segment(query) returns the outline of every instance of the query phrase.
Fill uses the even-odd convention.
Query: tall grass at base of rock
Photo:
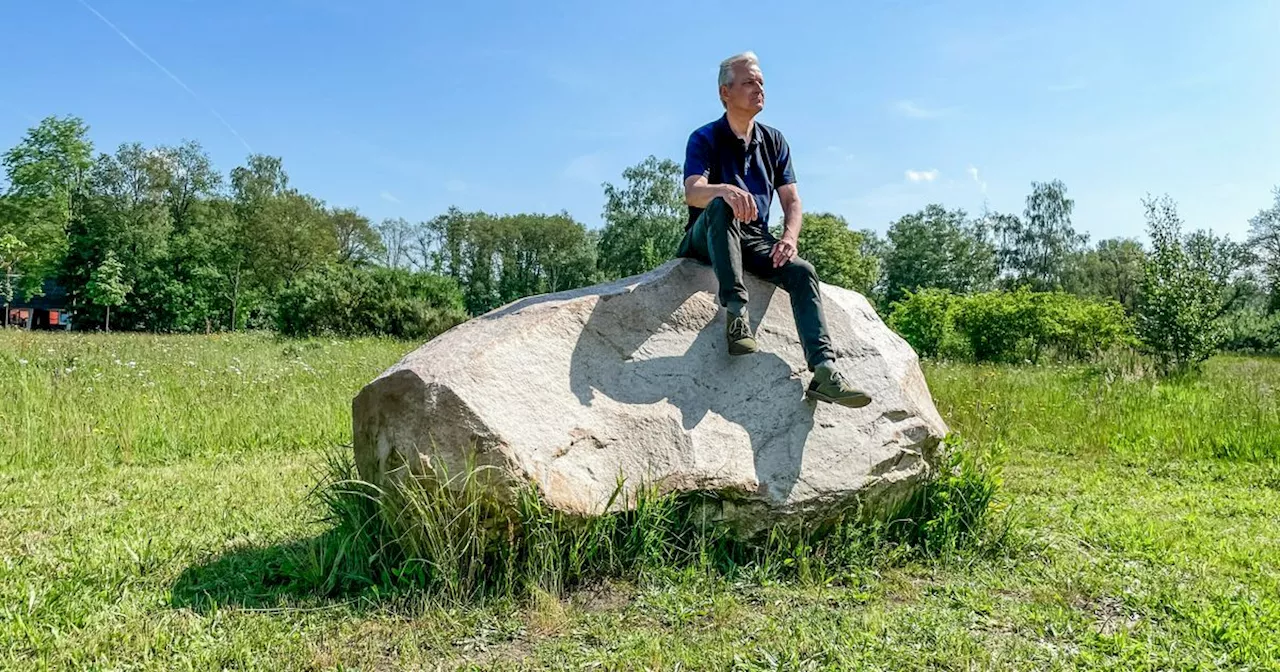
[[[812,528],[778,525],[751,539],[742,539],[711,516],[716,507],[706,496],[678,496],[643,487],[628,494],[619,480],[606,511],[624,495],[633,498],[618,512],[592,517],[571,516],[547,507],[532,487],[518,490],[513,501],[501,501],[499,489],[486,483],[494,468],[471,465],[452,475],[436,464],[434,473],[405,478],[382,489],[358,478],[347,450],[333,450],[313,495],[322,505],[331,528],[302,548],[281,571],[297,588],[327,595],[419,589],[450,604],[543,594],[558,596],[579,585],[607,578],[644,579],[689,572],[762,582],[785,581],[825,584],[860,568],[911,556],[931,560],[1002,548],[1008,540],[1008,515],[995,501],[999,488],[999,464],[989,455],[968,447],[946,450],[937,474],[887,511],[876,513],[851,508],[845,515]]]
[[[948,558],[969,550],[994,551],[1005,547],[1010,538],[1012,520],[1006,507],[997,501],[1003,474],[1003,446],[997,443],[992,449],[984,451],[960,442],[962,448],[945,450],[938,474],[914,492],[887,523],[884,529],[886,539],[912,548],[929,558]]]

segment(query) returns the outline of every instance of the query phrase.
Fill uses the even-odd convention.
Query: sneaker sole
[[[754,353],[758,351],[758,347],[746,347],[733,345],[731,344],[728,349],[730,355],[737,356],[745,355]]]
[[[839,405],[850,408],[859,408],[864,407],[870,404],[872,400],[869,396],[865,395],[844,399],[839,399],[822,394],[812,390],[806,390],[806,396],[810,398],[825,402]]]

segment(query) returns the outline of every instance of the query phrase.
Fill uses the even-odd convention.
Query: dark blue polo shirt
[[[694,131],[688,139],[684,169],[684,180],[697,174],[706,176],[710,184],[733,184],[752,194],[756,200],[758,219],[752,223],[767,231],[773,194],[776,188],[796,182],[788,144],[780,131],[756,121],[753,126],[753,133],[749,143],[745,143],[735,135],[728,122],[726,114]],[[690,206],[686,230],[692,226],[703,209]]]

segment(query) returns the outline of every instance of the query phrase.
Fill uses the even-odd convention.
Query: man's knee
[[[791,261],[789,265],[791,272],[798,277],[807,280],[812,279],[817,281],[818,275],[816,269],[811,262],[799,257],[795,257]]]
[[[808,261],[799,257],[794,257],[787,265],[784,270],[788,286],[796,288],[809,287],[811,286],[816,287],[819,281],[815,267]]]
[[[704,209],[703,217],[706,217],[708,224],[723,226],[730,226],[737,223],[731,207],[722,197],[716,197],[710,201]]]

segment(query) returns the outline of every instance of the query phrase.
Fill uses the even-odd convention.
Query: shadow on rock
[[[756,494],[779,503],[787,499],[799,478],[805,442],[813,426],[813,404],[805,399],[803,385],[794,367],[775,353],[762,350],[754,354],[735,357],[727,354],[724,313],[715,302],[714,279],[708,267],[686,261],[674,274],[688,274],[690,283],[709,292],[702,301],[670,290],[672,286],[688,286],[683,282],[641,284],[633,291],[603,296],[587,319],[571,358],[570,383],[573,393],[584,406],[600,402],[602,396],[618,403],[648,405],[667,402],[679,410],[681,427],[689,432],[714,415],[742,429],[750,438],[756,476],[761,488]],[[768,284],[752,282],[748,310],[753,329],[760,338],[759,325],[777,290]]]

